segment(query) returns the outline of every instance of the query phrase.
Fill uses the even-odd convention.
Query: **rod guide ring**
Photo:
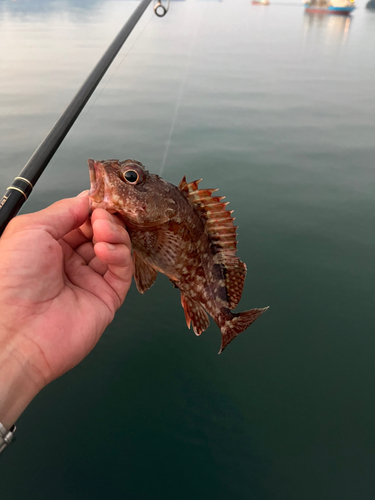
[[[165,6],[162,5],[160,1],[155,5],[154,10],[155,14],[159,17],[163,17],[167,14],[168,10]]]

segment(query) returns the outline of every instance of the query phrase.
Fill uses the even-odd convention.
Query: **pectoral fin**
[[[147,290],[153,285],[157,276],[157,271],[153,267],[140,257],[136,251],[133,251],[134,271],[134,277],[137,288],[139,292],[143,294]]]

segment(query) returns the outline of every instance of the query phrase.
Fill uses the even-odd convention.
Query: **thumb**
[[[88,190],[75,197],[61,200],[40,211],[30,214],[21,215],[12,220],[3,234],[12,233],[27,229],[42,229],[51,234],[54,239],[58,240],[71,231],[81,226],[89,216],[89,203]]]

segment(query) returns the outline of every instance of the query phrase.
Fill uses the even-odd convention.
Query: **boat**
[[[252,0],[252,4],[255,5],[269,5],[269,0]]]
[[[308,0],[305,4],[305,11],[309,13],[329,14],[348,15],[355,9],[355,0]]]

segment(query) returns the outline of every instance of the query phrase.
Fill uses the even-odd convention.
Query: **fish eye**
[[[132,184],[136,184],[139,179],[139,174],[134,170],[128,170],[124,172],[123,176],[126,181]]]

